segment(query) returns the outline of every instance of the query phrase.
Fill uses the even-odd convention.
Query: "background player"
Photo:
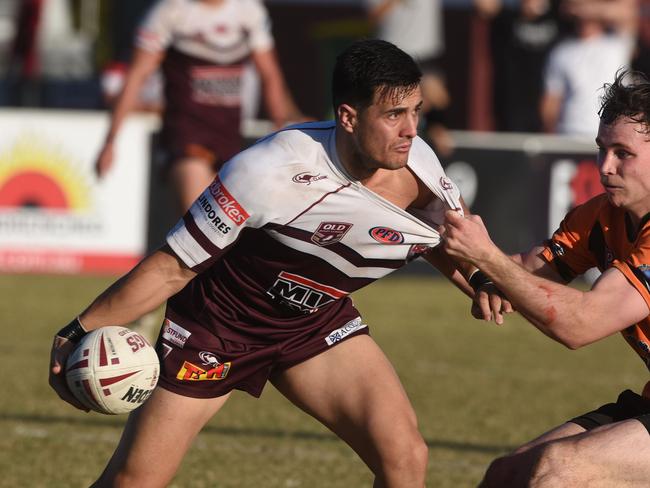
[[[138,102],[142,86],[160,66],[164,79],[164,102],[162,142],[168,158],[170,179],[177,197],[180,209],[183,213],[214,177],[219,167],[241,149],[241,134],[242,78],[246,62],[251,58],[261,78],[265,103],[270,117],[277,127],[304,118],[290,96],[276,58],[268,14],[262,3],[256,0],[161,0],[151,11],[139,31],[133,61],[127,75],[125,85],[112,112],[111,125],[96,163],[96,173],[102,177],[111,167],[114,157],[114,142],[126,117]]]
[[[572,349],[586,345],[619,331],[646,364],[650,365],[650,147],[650,83],[646,78],[633,79],[623,71],[607,89],[600,111],[600,124],[597,139],[600,173],[605,192],[571,211],[550,240],[513,259],[502,253],[491,241],[480,219],[474,215],[465,219],[447,211],[445,228],[445,247],[450,255],[467,260],[477,266],[502,290],[518,311],[545,334]],[[647,486],[650,479],[650,387],[648,382],[641,396],[629,390],[622,392],[617,401],[569,421],[519,448],[515,452],[492,463],[481,486],[486,487],[636,487]],[[595,265],[603,272],[591,290],[583,291],[564,285]]]
[[[469,295],[473,294],[460,272],[440,249],[436,224],[442,224],[445,209],[463,212],[458,190],[445,175],[433,151],[416,134],[421,105],[420,72],[412,58],[388,42],[375,40],[355,43],[338,56],[332,80],[336,121],[293,126],[266,138],[229,161],[167,237],[167,245],[152,254],[99,297],[76,319],[54,337],[50,382],[62,398],[78,406],[66,388],[60,370],[75,341],[89,329],[129,322],[168,299],[165,321],[157,344],[162,363],[161,381],[151,398],[130,416],[122,440],[97,485],[162,486],[171,480],[195,435],[225,403],[234,388],[259,396],[268,380],[293,403],[323,423],[355,450],[376,476],[376,487],[423,487],[428,450],[417,428],[416,415],[392,366],[372,338],[348,294],[401,267],[410,259],[423,254]]]

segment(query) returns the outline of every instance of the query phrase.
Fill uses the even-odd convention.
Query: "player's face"
[[[381,169],[398,169],[406,166],[413,138],[417,135],[417,129],[422,102],[421,88],[419,86],[408,92],[393,93],[382,97],[376,91],[372,105],[358,111],[356,126],[354,132],[357,156],[356,161],[366,170]]]
[[[599,149],[598,156],[598,161],[600,168],[601,181],[611,203],[615,206],[626,209],[632,217],[639,220],[650,211],[650,136],[647,132],[647,127],[626,117],[620,117],[609,126],[601,122],[596,140]]]

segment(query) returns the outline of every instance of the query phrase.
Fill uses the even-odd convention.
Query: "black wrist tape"
[[[88,333],[83,327],[78,317],[76,317],[66,326],[59,331],[56,335],[60,337],[64,338],[71,342],[75,344],[79,342],[83,336],[84,336]]]
[[[481,271],[477,270],[469,278],[468,282],[475,292],[482,286],[488,284],[493,284],[492,280],[488,277]]]

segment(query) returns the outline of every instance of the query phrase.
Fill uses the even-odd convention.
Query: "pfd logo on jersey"
[[[238,202],[228,191],[217,176],[209,187],[209,191],[218,205],[227,217],[231,220],[238,226],[242,225],[250,216]]]
[[[375,240],[383,244],[400,244],[404,241],[404,237],[402,233],[387,227],[374,227],[369,230],[370,236]]]
[[[327,176],[318,174],[314,175],[307,172],[303,172],[293,176],[292,181],[298,183],[309,185],[313,182],[328,178]]]
[[[353,225],[353,224],[341,222],[321,222],[315,232],[311,237],[311,241],[320,246],[327,246],[339,242]]]
[[[345,297],[348,293],[326,285],[316,282],[305,277],[282,271],[279,274],[274,284],[266,293],[282,305],[292,309],[307,313],[315,312],[319,308],[335,300]]]

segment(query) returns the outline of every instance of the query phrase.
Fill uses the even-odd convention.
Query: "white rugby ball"
[[[66,378],[68,386],[78,400],[89,409],[105,414],[119,414],[126,413],[140,406],[151,394],[158,381],[160,369],[159,361],[155,350],[141,334],[124,327],[108,326],[90,332],[84,336],[68,358],[66,365]]]

